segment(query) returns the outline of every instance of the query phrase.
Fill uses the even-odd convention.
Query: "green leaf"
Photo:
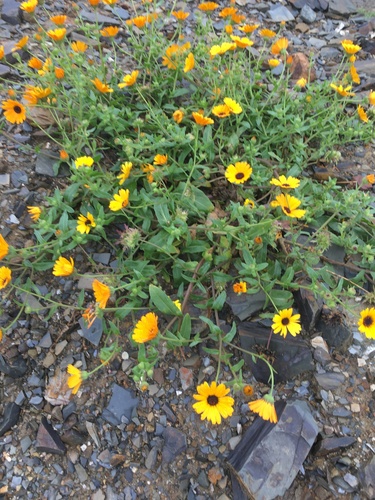
[[[276,307],[279,308],[286,309],[284,308],[290,307],[292,300],[293,296],[291,292],[286,290],[280,290],[274,289],[269,292],[269,294]]]
[[[159,224],[163,227],[167,226],[168,227],[170,226],[171,222],[171,216],[168,207],[167,203],[162,203],[164,204],[156,204],[154,207],[155,214],[158,220]]]
[[[240,361],[231,367],[231,370],[236,373],[237,372],[241,369],[244,364],[245,360],[243,359],[240,360]]]
[[[183,318],[179,332],[179,334],[182,338],[186,340],[190,340],[191,332],[191,318],[189,314],[185,314]]]
[[[212,305],[212,309],[217,310],[221,310],[225,302],[227,295],[225,291],[222,291],[216,298],[213,303]]]
[[[169,296],[162,290],[154,285],[150,284],[149,289],[150,298],[155,306],[161,313],[176,316],[182,316],[182,312],[179,309],[173,302]]]
[[[211,354],[215,355],[219,355],[219,350],[214,348],[203,347],[203,350],[208,353]]]
[[[235,322],[233,324],[230,331],[224,336],[223,341],[224,342],[228,342],[228,343],[232,342],[232,341],[235,336],[237,331]]]

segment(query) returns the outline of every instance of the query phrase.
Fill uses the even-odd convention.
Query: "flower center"
[[[219,401],[217,396],[215,395],[209,395],[207,399],[207,403],[211,406],[215,406],[217,405]]]
[[[88,219],[85,220],[85,225],[90,226],[91,225],[91,221]]]
[[[244,178],[244,173],[240,172],[238,172],[237,174],[236,172],[235,178],[239,180],[243,178]]]
[[[286,188],[289,188],[291,186],[287,183],[283,183],[282,186],[282,187]]]
[[[282,324],[282,325],[286,326],[288,325],[290,321],[289,318],[283,318],[281,322]]]
[[[289,214],[291,213],[291,211],[289,207],[285,206],[283,207],[285,212]]]
[[[13,109],[14,112],[18,114],[21,114],[22,112],[22,110],[20,106],[16,105],[15,105]]]
[[[373,323],[373,318],[371,316],[367,316],[363,318],[363,325],[366,327],[371,327]]]

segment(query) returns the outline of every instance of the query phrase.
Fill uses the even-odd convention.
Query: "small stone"
[[[316,20],[316,14],[313,9],[311,9],[308,5],[304,5],[300,13],[301,19],[307,23],[311,24],[312,23]]]
[[[127,390],[116,384],[114,384],[112,388],[112,396],[108,405],[103,411],[102,416],[103,418],[113,425],[119,425],[122,421],[122,417],[124,417],[130,422],[137,407],[139,402],[138,398],[134,398],[131,391]]]
[[[238,444],[241,440],[242,439],[240,435],[239,436],[235,436],[230,439],[228,443],[229,448],[230,450],[234,450]]]
[[[186,441],[186,437],[184,433],[172,427],[167,427],[165,430],[163,435],[164,439],[164,445],[162,453],[162,460],[163,464],[168,464],[172,462],[179,454],[186,450],[187,445]]]
[[[0,185],[7,186],[11,185],[10,184],[10,175],[6,173],[7,174],[0,174]],[[1,66],[4,66],[0,64],[0,77],[2,77],[1,70]]]
[[[104,265],[108,265],[109,261],[110,261],[111,255],[110,253],[94,253],[92,257],[95,262],[100,263]]]
[[[319,442],[317,444],[314,451],[317,456],[324,456],[332,452],[340,449],[349,447],[356,442],[356,439],[348,436],[349,437],[333,437],[325,438]]]
[[[145,465],[147,469],[152,470],[154,470],[156,465],[158,450],[156,446],[150,450],[150,451],[145,461]]]
[[[79,479],[79,480],[81,483],[87,481],[88,477],[88,476],[86,472],[80,463],[76,463],[78,464],[75,464],[75,470]]]
[[[3,417],[0,420],[0,437],[4,435],[10,429],[17,424],[20,414],[20,407],[16,403],[12,402],[6,405],[4,411]]]
[[[21,187],[23,184],[27,184],[28,182],[28,177],[26,173],[22,171],[18,170],[14,170],[16,171],[11,172],[11,181],[13,186],[19,188],[17,187]]]
[[[289,9],[282,5],[278,4],[275,8],[269,10],[268,13],[269,17],[275,22],[291,21],[295,19],[293,15],[290,11]]]
[[[356,488],[358,485],[358,479],[353,475],[349,473],[346,473],[343,478],[352,488]]]
[[[98,449],[99,447],[100,449],[101,444],[97,431],[96,426],[94,423],[87,421],[86,422],[86,427],[88,432],[90,436],[93,440]]]
[[[308,25],[304,23],[297,23],[295,27],[296,30],[301,32],[302,33],[306,33],[310,29]]]
[[[49,368],[51,366],[55,363],[56,359],[53,353],[52,352],[48,352],[42,363],[45,368]]]
[[[87,340],[97,347],[99,344],[102,336],[103,330],[103,323],[101,318],[96,318],[90,327],[88,329],[85,321],[82,317],[78,322],[82,330],[78,330],[78,333]]]
[[[316,374],[315,375],[318,383],[323,389],[328,390],[332,390],[336,389],[340,386],[345,382],[345,377],[343,374],[339,373],[331,372],[326,372],[328,373]]]
[[[1,14],[1,19],[8,23],[12,25],[17,25],[20,23],[19,10],[19,3],[15,0],[4,0],[2,7]]]
[[[67,346],[68,342],[65,340],[64,340],[60,342],[55,346],[55,352],[56,356],[59,356],[65,348]]]
[[[23,453],[25,453],[31,445],[32,443],[32,441],[29,436],[27,436],[22,439],[21,439],[20,443],[21,447]]]
[[[39,347],[48,349],[50,348],[52,344],[52,340],[51,335],[48,331],[42,338],[39,343]]]
[[[20,356],[10,361],[6,362],[3,356],[0,355],[0,372],[4,373],[12,378],[19,378],[23,376],[26,372],[27,368],[27,364],[25,360]]]
[[[113,25],[114,26],[118,26],[122,24],[123,23],[119,20],[108,16],[102,15],[97,12],[92,12],[82,9],[79,14],[79,17],[86,21],[96,24],[101,24],[109,26]]]
[[[46,417],[42,417],[42,419],[38,431],[35,446],[37,450],[44,452],[62,455],[66,454],[66,448],[59,435],[52,426],[47,420]]]
[[[352,0],[330,0],[329,3],[329,12],[333,14],[339,15],[341,17],[347,17],[356,12],[358,12],[356,8],[351,1]]]
[[[360,413],[361,409],[360,405],[357,403],[352,403],[350,406],[352,412],[355,413]]]
[[[184,367],[180,367],[179,371],[181,382],[182,389],[185,391],[193,385],[194,381],[193,371],[191,369]]]

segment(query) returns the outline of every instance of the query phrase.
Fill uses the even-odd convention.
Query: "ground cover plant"
[[[354,63],[361,48],[350,40],[342,41],[342,62],[332,81],[312,82],[312,71],[297,80],[292,78],[293,49],[284,33],[283,23],[274,31],[252,23],[231,4],[223,8],[214,2],[202,2],[195,13],[194,36],[189,40],[183,33],[183,24],[191,14],[171,9],[170,16],[175,22],[171,39],[164,36],[157,2],[143,2],[132,18],[113,27],[87,23],[77,15],[74,28],[84,39],[71,39],[72,20],[56,12],[47,28],[39,23],[38,14],[44,7],[34,0],[21,3],[21,9],[35,21],[38,50],[30,52],[26,36],[14,46],[12,66],[23,76],[22,80],[3,81],[2,129],[31,120],[36,107],[47,111],[54,124],[43,131],[59,147],[61,162],[70,165],[70,180],[40,205],[27,208],[34,222],[35,246],[15,249],[0,235],[0,285],[4,303],[10,299],[21,305],[18,316],[5,329],[9,334],[22,313],[37,313],[19,298],[26,292],[42,300],[47,320],[63,307],[80,311],[89,329],[97,317],[102,318],[106,337],[100,352],[100,363],[89,372],[69,364],[67,383],[75,395],[83,381],[116,357],[125,341],[138,347],[138,360],[132,375],[140,390],[144,390],[163,351],[201,344],[218,361],[215,381],[198,385],[193,409],[215,425],[232,414],[234,399],[227,394],[248,388],[242,377],[243,360],[233,363],[233,351],[243,351],[235,342],[236,324],[224,333],[220,316],[230,288],[237,294],[254,294],[262,290],[266,298],[261,317],[273,319],[270,335],[300,335],[300,315],[293,310],[293,293],[302,287],[323,298],[330,308],[361,292],[371,306],[363,310],[358,321],[359,330],[370,338],[375,338],[374,294],[365,287],[374,283],[374,209],[368,189],[375,179],[371,174],[358,183],[344,186],[334,178],[319,182],[308,175],[308,166],[320,160],[333,161],[339,159],[338,145],[374,140],[375,90],[359,98],[354,89],[361,82]],[[92,294],[82,290],[75,304],[63,304],[52,292],[42,298],[34,277],[51,272],[56,278],[92,276]],[[264,419],[277,423],[273,394],[274,372],[271,362],[254,352],[253,359],[262,357],[270,369],[270,392],[248,405]],[[323,253],[334,243],[352,256],[350,278],[339,275]],[[116,260],[111,267],[99,268],[86,249],[95,243],[107,246]],[[200,319],[208,326],[205,334],[193,333],[191,305],[201,311]],[[99,13],[105,5],[115,8],[116,0],[88,0],[88,7]],[[222,34],[215,31],[210,17],[215,10],[226,23]],[[81,270],[75,256],[81,252],[87,259]],[[21,60],[20,51],[30,54],[26,60]],[[130,317],[133,329],[124,328]]]

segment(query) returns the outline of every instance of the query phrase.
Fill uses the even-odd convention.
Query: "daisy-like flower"
[[[119,28],[114,26],[108,26],[99,31],[103,37],[116,37],[119,31]]]
[[[235,165],[231,164],[226,168],[225,175],[226,179],[231,183],[236,184],[241,184],[247,181],[250,177],[252,173],[252,167],[246,162],[236,162]]]
[[[154,181],[153,172],[156,170],[154,166],[150,164],[144,164],[142,167],[142,171],[147,174],[147,180],[150,184]]]
[[[57,79],[63,79],[65,75],[65,72],[63,68],[56,67],[54,70],[54,73]]]
[[[220,5],[215,2],[204,2],[198,5],[198,9],[202,11],[212,11],[218,8],[219,6]]]
[[[192,114],[193,118],[197,124],[201,126],[205,126],[213,124],[214,122],[215,121],[208,117],[206,117],[201,113],[197,112],[193,112]]]
[[[236,13],[238,9],[234,7],[225,7],[220,11],[219,16],[223,18],[231,17],[236,14]]]
[[[27,0],[29,1],[22,2],[20,6],[21,10],[22,10],[28,13],[33,13],[35,10],[38,4],[38,0]]]
[[[358,105],[357,110],[357,112],[359,116],[360,120],[366,123],[370,120],[369,119],[366,112],[362,106]]]
[[[249,34],[253,32],[260,26],[259,24],[253,25],[245,24],[247,25],[241,26],[243,27],[238,27],[239,30],[247,34]]]
[[[230,116],[231,112],[230,107],[225,104],[215,106],[212,110],[212,114],[213,114],[219,118],[225,118],[229,116]]]
[[[241,14],[235,13],[236,14],[232,14],[231,18],[233,23],[238,24],[243,22],[246,18],[246,16]]]
[[[231,38],[238,48],[246,48],[251,46],[255,43],[246,37],[242,37],[231,35]]]
[[[270,59],[269,58],[268,63],[271,68],[274,68],[278,66],[278,65],[282,62],[277,59]]]
[[[88,49],[88,45],[82,41],[78,41],[72,42],[71,45],[72,50],[77,53],[83,53]]]
[[[0,233],[0,260],[1,260],[8,254],[9,250],[9,246],[8,244],[2,235]]]
[[[19,40],[12,49],[12,52],[23,49],[27,44],[29,39],[29,37],[27,36],[25,36]]]
[[[375,308],[371,307],[373,308],[368,308],[364,310],[360,314],[360,318],[358,322],[358,330],[362,333],[364,333],[366,337],[371,339],[375,339]]]
[[[32,220],[35,222],[40,218],[41,212],[42,212],[40,207],[36,206],[29,206],[28,205],[27,210]]]
[[[375,91],[373,91],[371,90],[368,98],[369,100],[369,104],[373,106],[375,106]]]
[[[233,291],[238,294],[246,293],[247,289],[247,283],[242,281],[241,282],[235,283],[233,285]]]
[[[338,86],[332,83],[330,85],[331,89],[332,88],[339,94],[344,97],[352,96],[356,95],[352,92],[349,91],[353,88],[349,85],[344,88],[343,85],[338,85]]]
[[[248,404],[250,410],[256,413],[264,420],[269,421],[276,424],[278,420],[276,410],[274,404],[274,397],[270,394],[266,394],[263,398],[249,403]]]
[[[273,318],[272,330],[273,330],[275,334],[279,333],[285,338],[288,332],[293,336],[295,336],[300,333],[301,329],[301,325],[299,324],[300,318],[300,314],[293,315],[293,309],[292,308],[288,309],[280,310],[279,314],[275,314]]]
[[[82,234],[89,234],[89,233],[91,229],[92,228],[96,227],[96,223],[94,219],[94,216],[89,212],[88,211],[85,217],[82,213],[79,216],[77,222],[77,231],[81,233]]]
[[[290,176],[287,179],[285,175],[281,175],[278,179],[276,178],[272,178],[270,182],[270,184],[277,186],[284,189],[294,189],[298,187],[301,181],[297,178]]]
[[[121,185],[127,180],[129,176],[133,166],[132,162],[123,162],[125,163],[121,164],[121,173],[117,177],[119,180],[119,184]]]
[[[147,24],[148,20],[146,16],[141,15],[131,19],[132,20],[127,21],[125,22],[131,25],[132,24],[134,24],[137,28],[141,29]],[[130,21],[130,23],[128,22]]]
[[[71,275],[74,271],[74,261],[72,257],[71,256],[69,260],[64,257],[60,256],[55,262],[53,269],[53,272],[52,272],[54,276],[67,276]]]
[[[284,54],[287,48],[289,43],[287,38],[283,37],[282,37],[274,43],[271,47],[271,52],[273,55],[277,55],[281,53],[283,53]]]
[[[187,18],[188,16],[189,18],[190,13],[179,10],[181,11],[172,11],[171,13],[177,20],[182,21],[186,20]]]
[[[133,341],[140,343],[144,343],[151,340],[155,338],[159,332],[158,323],[158,317],[154,312],[150,312],[145,315],[143,315],[136,325],[132,337]]]
[[[237,47],[236,43],[232,42],[225,42],[220,45],[215,45],[211,47],[210,52],[211,57],[215,57],[217,55],[222,55],[226,53],[227,51],[231,50],[235,50]]]
[[[93,280],[92,286],[94,293],[95,299],[98,304],[99,308],[104,309],[110,297],[111,293],[110,288],[96,279]]]
[[[352,81],[357,84],[360,84],[360,78],[356,69],[354,65],[352,64],[350,67],[350,73]]]
[[[0,289],[2,289],[6,287],[10,282],[12,277],[11,269],[7,268],[9,267],[2,266],[1,268],[0,266]]]
[[[51,70],[52,66],[52,59],[48,57],[44,63],[43,62],[43,66],[41,70],[38,70],[38,74],[41,76],[43,76]]]
[[[85,167],[92,167],[94,160],[92,157],[87,156],[83,156],[78,158],[74,161],[76,168]]]
[[[39,59],[36,57],[32,57],[28,62],[28,66],[34,69],[38,70],[42,69],[43,65],[43,62]]]
[[[249,206],[252,210],[255,206],[255,202],[253,200],[249,199],[245,199],[244,202],[244,206]]]
[[[91,80],[91,81],[95,86],[98,91],[102,93],[112,93],[113,91],[113,89],[107,85],[108,84],[102,82],[97,78],[93,79],[95,80]]]
[[[177,44],[173,44],[166,49],[165,54],[162,59],[162,64],[170,69],[177,69],[177,65],[180,58],[187,50],[189,50],[191,45],[189,41],[181,46]]]
[[[292,218],[300,218],[304,216],[306,211],[298,208],[301,203],[301,201],[295,197],[291,196],[288,194],[281,194],[276,196],[276,200],[270,203],[272,207],[280,206],[283,212],[288,216]]]
[[[50,17],[50,21],[56,25],[61,26],[65,24],[67,19],[67,16],[65,15],[60,15],[62,14],[58,15],[57,15]]]
[[[174,121],[178,124],[181,123],[184,117],[184,112],[181,110],[179,109],[175,111],[172,116]]]
[[[2,102],[2,108],[4,111],[4,115],[7,121],[14,124],[19,124],[23,123],[26,119],[26,110],[22,103],[18,101],[9,99]]]
[[[118,84],[118,87],[121,88],[132,86],[136,83],[139,73],[138,69],[134,71],[132,71],[132,73],[123,77],[123,82]]]
[[[229,24],[225,26],[225,32],[228,34],[232,34],[233,32],[233,26],[230,24]]]
[[[56,29],[47,31],[47,35],[53,40],[57,42],[63,40],[66,34],[66,28],[58,28]]]
[[[225,97],[224,100],[225,105],[229,108],[231,113],[234,114],[239,114],[243,111],[241,106],[234,100],[228,97]]]
[[[259,35],[264,38],[274,38],[276,36],[276,32],[273,31],[265,28],[259,31]]]
[[[185,74],[195,68],[195,61],[193,53],[189,53],[185,60],[184,71]]]
[[[67,367],[67,371],[70,376],[68,378],[67,383],[69,388],[72,389],[72,394],[76,394],[81,386],[82,382],[88,378],[88,374],[86,371],[82,371],[70,364]]]
[[[307,79],[306,79],[302,77],[301,78],[297,80],[295,85],[301,88],[304,88],[307,84]]]
[[[154,165],[156,165],[160,166],[165,165],[168,161],[168,155],[158,154],[154,157],[154,162],[153,160]]]
[[[206,419],[214,424],[220,424],[222,418],[226,418],[232,415],[233,411],[234,399],[227,394],[231,391],[222,383],[218,385],[214,380],[210,385],[206,382],[198,386],[197,387],[197,394],[192,395],[197,402],[192,405],[196,412],[201,415],[201,421]]]
[[[355,54],[361,50],[361,48],[360,46],[355,44],[350,40],[343,40],[341,43],[343,48],[346,53],[347,54],[351,55]]]
[[[118,194],[115,194],[112,201],[110,201],[109,207],[111,211],[116,211],[120,210],[124,208],[128,205],[129,201],[129,190],[120,189]]]

